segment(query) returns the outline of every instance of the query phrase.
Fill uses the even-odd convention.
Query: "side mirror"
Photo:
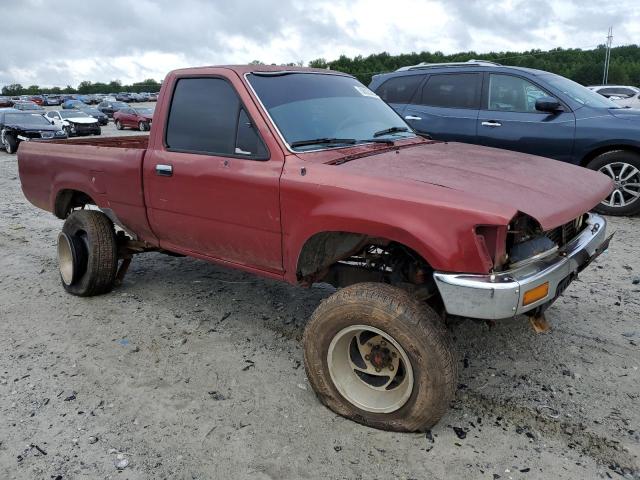
[[[535,105],[536,110],[543,112],[554,113],[561,111],[563,111],[563,107],[558,100],[552,97],[541,97],[536,100]]]

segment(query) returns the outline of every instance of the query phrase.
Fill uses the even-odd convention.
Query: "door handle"
[[[412,115],[408,115],[403,118],[406,120],[412,120],[417,121],[422,120],[422,117]]]
[[[502,126],[502,124],[500,122],[496,121],[484,121],[480,124],[483,126],[489,127],[493,127],[493,128]]]
[[[155,168],[156,172],[157,175],[162,176],[172,176],[173,169],[172,165],[161,164],[157,164]]]

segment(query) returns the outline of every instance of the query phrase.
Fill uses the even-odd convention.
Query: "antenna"
[[[603,79],[602,85],[607,85],[608,81],[608,77],[610,61],[611,48],[613,37],[613,31],[612,27],[609,27],[607,38],[604,66]]]

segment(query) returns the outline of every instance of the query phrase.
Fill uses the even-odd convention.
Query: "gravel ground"
[[[336,416],[317,401],[305,378],[300,340],[307,317],[331,290],[320,286],[305,290],[221,268],[194,259],[148,254],[135,259],[122,287],[107,296],[83,299],[66,295],[58,282],[54,242],[63,222],[27,203],[21,193],[15,157],[0,152],[0,302],[0,479],[310,479],[454,479],[531,479],[640,478],[640,371],[640,286],[632,282],[640,277],[640,218],[610,218],[610,229],[617,231],[609,251],[594,263],[547,313],[554,330],[547,334],[535,334],[524,317],[499,322],[495,327],[469,321],[452,328],[460,358],[460,385],[450,411],[429,434],[397,434],[370,429]],[[104,135],[116,134],[112,124],[102,130]]]

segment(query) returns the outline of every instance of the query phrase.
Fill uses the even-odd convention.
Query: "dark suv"
[[[373,77],[370,88],[389,104],[419,132],[431,135],[434,139],[471,143],[518,151],[557,159],[600,171],[614,179],[616,189],[599,205],[598,210],[606,214],[628,215],[640,212],[640,111],[621,107],[604,97],[571,80],[548,72],[518,67],[511,67],[483,61],[471,61],[462,63],[436,64],[420,64]]]

